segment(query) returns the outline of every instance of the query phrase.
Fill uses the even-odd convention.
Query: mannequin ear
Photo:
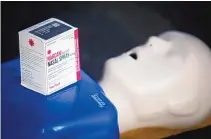
[[[195,97],[191,97],[193,98],[186,98],[188,99],[180,98],[180,99],[178,98],[174,100],[170,100],[168,104],[168,111],[172,114],[178,116],[187,116],[191,115],[195,113],[197,113],[197,112],[199,108],[199,100]]]
[[[197,79],[198,67],[197,62],[195,56],[191,53],[186,57],[185,62],[186,63],[184,67],[184,70],[186,70],[182,73],[185,75],[181,77],[183,78],[179,83],[180,87],[181,85],[181,89],[179,88],[173,90],[179,92],[179,94],[178,95],[175,91],[176,96],[169,100],[168,105],[168,109],[171,114],[180,116],[184,116],[191,115],[198,112],[199,106],[199,102],[200,102],[198,94],[198,77]]]
[[[148,47],[151,47],[155,53],[159,54],[164,55],[169,52],[169,51],[172,47],[172,43],[156,36],[151,36],[153,37],[150,37],[147,43]]]

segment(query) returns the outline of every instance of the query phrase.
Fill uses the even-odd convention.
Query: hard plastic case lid
[[[20,85],[20,63],[19,58],[2,64],[2,133],[2,137],[6,139],[77,139],[119,139],[119,132],[116,108],[114,106],[105,96],[99,85],[94,81],[83,71],[81,71],[81,75],[82,79],[76,83],[65,88],[49,96],[45,96],[34,92]]]

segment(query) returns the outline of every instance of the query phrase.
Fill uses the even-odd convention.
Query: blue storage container
[[[119,133],[117,116],[117,112],[114,106],[105,96],[99,85],[88,76],[85,72],[81,71],[82,80],[63,89],[49,96],[45,96],[22,87],[20,83],[20,64],[19,58],[11,61],[1,64],[2,74],[2,121],[2,138],[5,139],[119,139]]]

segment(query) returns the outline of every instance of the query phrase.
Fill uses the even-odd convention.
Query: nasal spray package
[[[19,45],[20,53],[21,75],[21,85],[36,92],[40,93],[44,95],[49,95],[63,88],[80,80],[80,68],[79,51],[78,28],[72,26],[60,20],[53,18],[51,18],[19,32]]]

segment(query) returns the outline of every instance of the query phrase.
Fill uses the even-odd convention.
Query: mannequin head
[[[207,83],[211,82],[211,53],[207,45],[194,36],[184,33],[172,31],[168,31],[156,36],[149,37],[145,44],[138,46],[133,49],[118,56],[110,59],[105,64],[104,73],[100,84],[109,98],[117,108],[119,116],[120,129],[126,130],[129,129],[142,126],[159,126],[173,128],[184,128],[195,124],[201,120],[209,114],[211,110],[211,104],[209,99],[211,99],[211,86]],[[125,122],[125,115],[130,120]]]

